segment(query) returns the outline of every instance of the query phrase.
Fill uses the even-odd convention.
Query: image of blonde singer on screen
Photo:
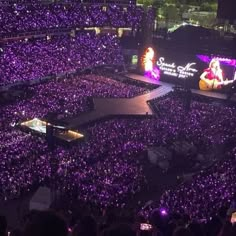
[[[233,82],[235,80],[224,80],[223,76],[223,72],[221,68],[220,69],[220,64],[219,60],[215,59],[212,59],[210,63],[208,68],[204,70],[200,77],[199,86],[200,90],[210,91],[211,90],[218,90],[222,88],[222,86],[227,85]]]

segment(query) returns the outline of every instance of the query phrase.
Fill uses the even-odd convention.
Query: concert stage
[[[71,142],[84,138],[84,135],[78,132],[72,130],[68,130],[67,128],[60,126],[56,126],[51,124],[49,125],[53,126],[53,136],[54,136],[59,139],[67,142]],[[42,134],[45,134],[46,136],[46,130],[47,122],[41,120],[36,118],[33,119],[25,122],[21,122],[21,126]]]
[[[71,118],[63,120],[64,122],[68,124],[68,128],[75,129],[85,124],[90,123],[95,121],[106,117],[119,115],[127,116],[131,115],[142,116],[153,115],[152,109],[147,102],[157,97],[160,97],[168,93],[173,89],[173,85],[167,85],[165,86],[160,86],[156,89],[144,94],[139,95],[133,98],[97,98],[93,99],[94,105],[94,110],[90,112],[83,113],[76,117]],[[148,82],[144,76],[144,79],[139,81]],[[159,85],[163,85],[163,83],[158,83]]]
[[[159,87],[147,93],[137,96],[133,98],[94,98],[94,110],[90,112],[83,113],[75,117],[70,118],[63,120],[68,124],[67,128],[71,129],[75,129],[80,127],[86,124],[105,118],[119,115],[121,116],[136,115],[140,116],[153,115],[153,111],[147,102],[156,98],[161,97],[167,94],[174,89],[175,85],[173,84],[154,79],[149,78],[141,75],[135,74],[127,74],[126,76],[132,79],[148,83],[155,84],[159,85]],[[191,89],[192,93],[213,98],[221,99],[225,101],[228,95],[217,92],[202,91],[195,89]],[[236,101],[236,97],[234,95],[231,99],[232,101]]]
[[[139,95],[135,97],[131,98],[93,98],[94,106],[94,110],[84,113],[80,114],[75,117],[64,119],[63,122],[67,123],[67,129],[76,129],[82,126],[95,121],[110,117],[118,116],[127,116],[131,115],[142,116],[153,115],[153,112],[148,102],[156,98],[161,97],[167,94],[172,91],[176,85],[136,74],[127,74],[126,77],[136,80],[148,83],[159,85],[159,87],[147,93]],[[208,97],[224,100],[226,100],[227,96],[228,95],[217,92],[202,91],[195,89],[191,89],[192,93]],[[231,99],[231,101],[236,101],[236,97],[234,95]]]

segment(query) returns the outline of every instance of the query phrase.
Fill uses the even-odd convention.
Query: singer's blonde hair
[[[219,63],[218,64],[220,67],[219,60],[215,58],[214,58],[210,61],[209,66],[209,68],[212,68],[215,63]]]

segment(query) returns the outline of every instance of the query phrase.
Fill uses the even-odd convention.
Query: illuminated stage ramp
[[[84,138],[84,135],[78,132],[71,130],[69,130],[62,126],[58,126],[54,125],[48,123],[48,125],[54,126],[53,127],[53,136],[56,137],[61,140],[68,142],[72,142]],[[20,126],[25,127],[33,131],[35,131],[42,134],[46,134],[46,126],[47,124],[46,122],[41,120],[37,118],[34,118],[34,119],[24,122],[22,122]]]
[[[40,120],[36,118],[33,119],[25,122],[20,123],[22,124],[20,125],[23,126],[27,127],[32,130],[36,131],[40,133],[46,134],[46,122]]]

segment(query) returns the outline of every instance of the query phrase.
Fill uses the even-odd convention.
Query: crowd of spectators
[[[1,133],[0,137],[1,143],[1,153],[3,152],[1,164],[2,188],[1,195],[9,197],[20,194],[21,189],[26,189],[34,182],[39,182],[47,176],[50,176],[50,154],[47,154],[46,145],[45,141],[41,138],[32,136],[32,134],[23,132],[14,126],[18,123],[35,118],[44,118],[49,113],[55,113],[62,118],[74,116],[91,109],[91,105],[88,98],[95,97],[112,98],[129,98],[145,92],[145,88],[127,84],[99,75],[88,74],[90,75],[75,76],[68,78],[54,80],[30,87],[31,93],[35,95],[24,99],[20,99],[12,104],[2,105],[0,109],[1,116]],[[66,160],[73,157],[73,152],[80,153],[83,158],[79,158],[78,165],[86,164],[87,160],[86,152],[82,146],[80,150],[64,151],[58,147],[58,154],[63,153],[61,160]],[[127,175],[133,175],[139,173],[133,162],[127,164],[123,163],[126,170]],[[106,160],[108,170],[113,165],[115,160],[110,163]],[[65,161],[66,165],[62,164],[62,173],[64,173],[65,167],[70,164]],[[118,163],[122,160],[117,160],[117,176],[120,171]],[[106,180],[101,177],[101,183]],[[23,169],[19,173],[18,167]],[[106,174],[109,175],[110,171]],[[119,179],[118,175],[116,178]]]
[[[229,152],[233,146],[232,142],[235,138],[235,109],[231,107],[218,106],[196,101],[192,101],[190,113],[185,112],[182,100],[174,93],[157,101],[161,111],[160,117],[132,118],[118,118],[93,124],[87,128],[88,140],[69,149],[57,146],[53,154],[58,160],[56,184],[62,192],[78,195],[82,201],[95,202],[99,205],[115,205],[124,206],[125,198],[141,190],[145,182],[145,177],[139,159],[134,157],[146,150],[147,146],[158,145],[167,145],[179,139],[193,140],[195,146],[202,152],[217,146],[224,146]],[[55,101],[60,97],[60,92],[69,91],[65,99],[65,107],[70,105],[66,100],[72,97],[70,93],[75,81],[82,81],[83,85],[89,84],[86,89],[82,86],[84,91],[91,92],[91,96],[95,95],[91,88],[97,89],[100,79],[108,82],[104,87],[104,90],[100,90],[103,86],[98,86],[100,93],[96,95],[106,97],[109,83],[113,94],[126,97],[121,91],[126,90],[113,90],[112,86],[117,86],[120,82],[109,82],[105,78],[88,76],[79,80],[72,79],[72,83],[63,81],[58,83],[53,83],[54,88],[50,86],[51,83],[35,86],[35,97],[9,105],[4,106],[1,110],[1,153],[5,153],[1,157],[1,193],[3,197],[13,197],[31,186],[35,182],[42,182],[46,176],[50,179],[50,159],[52,154],[46,148],[45,140],[23,132],[12,126],[12,122],[19,118],[19,114],[25,118],[32,118],[36,115],[41,115],[55,105]],[[213,214],[216,207],[232,199],[235,188],[234,181],[234,159],[229,158],[224,164],[216,166],[209,172],[202,173],[188,185],[183,185],[174,192],[167,192],[163,195],[162,205],[170,210],[176,210],[183,209],[193,217],[200,218],[207,213],[206,207],[214,204],[209,213]],[[209,190],[213,197],[209,197],[207,202],[201,201],[201,197]],[[50,92],[59,96],[54,98],[50,96]],[[181,196],[189,190],[189,195],[185,194],[181,202]],[[218,118],[212,121],[212,117]],[[131,86],[130,90],[135,89]],[[44,109],[41,103],[45,105]]]
[[[110,98],[130,98],[143,93],[147,91],[147,89],[139,86],[126,84],[104,76],[92,74],[86,75],[75,75],[71,78],[67,76],[63,78],[51,80],[41,84],[33,86],[29,88],[28,94],[33,94],[33,96],[28,99],[22,99],[17,102],[0,108],[2,125],[6,126],[10,124],[16,123],[35,118],[45,118],[48,113],[56,113],[59,117],[61,119],[78,115],[82,112],[86,112],[91,110],[93,105],[90,101],[93,97]]]
[[[19,3],[0,6],[0,34],[23,32],[35,32],[56,29],[94,27],[101,27],[108,26],[117,28],[120,27],[130,27],[134,29],[139,27],[141,23],[144,12],[143,8],[135,5],[131,5],[125,8],[121,6],[110,4],[106,6],[91,4],[87,5],[75,2],[43,4],[38,2],[30,4]]]
[[[234,200],[236,191],[236,187],[234,183],[236,179],[235,174],[236,160],[231,157],[227,160],[221,161],[205,171],[201,173],[196,175],[192,178],[191,182],[187,182],[181,185],[175,189],[166,191],[162,196],[160,202],[161,206],[169,211],[188,214],[192,219],[203,220],[209,220],[219,212],[222,207],[229,207],[232,200]],[[236,155],[235,149],[230,155]]]
[[[158,201],[154,202],[150,207],[142,209],[140,213],[148,219],[155,207],[166,213],[163,215],[177,213],[180,215],[186,214],[190,219],[203,222],[209,222],[215,217],[223,212],[225,213],[224,209],[228,209],[235,200],[236,187],[235,183],[236,153],[236,148],[234,143],[235,135],[235,118],[234,116],[235,108],[217,104],[209,104],[209,100],[205,103],[194,100],[192,101],[190,110],[186,112],[183,97],[176,100],[176,94],[168,94],[160,103],[159,99],[155,100],[153,104],[161,117],[166,116],[169,111],[173,124],[177,127],[181,128],[179,139],[183,138],[187,140],[191,140],[197,145],[199,153],[203,154],[205,151],[210,150],[216,156],[221,155],[223,160],[216,162],[210,167],[193,176],[191,179],[173,189],[166,190]],[[235,206],[231,209],[231,213],[236,210]],[[171,112],[175,110],[175,115]],[[177,126],[177,122],[182,125]],[[176,131],[173,130],[174,137]]]
[[[134,96],[145,91],[145,89],[110,79],[100,75],[90,74],[49,81],[32,87],[33,96],[28,98],[20,99],[12,104],[1,105],[0,112],[1,121],[0,148],[1,155],[0,174],[1,198],[6,200],[10,198],[18,197],[39,184],[53,184],[61,193],[85,203],[105,207],[114,206],[124,209],[136,193],[142,191],[148,184],[144,174],[143,167],[138,155],[143,152],[150,146],[167,146],[178,140],[191,140],[200,154],[220,146],[227,155],[227,159],[217,163],[193,177],[191,181],[183,184],[172,190],[165,191],[156,207],[163,209],[169,214],[176,212],[180,214],[187,214],[190,219],[200,220],[204,219],[209,220],[216,215],[221,207],[229,206],[235,196],[236,189],[235,180],[235,159],[236,151],[234,143],[235,138],[236,111],[234,107],[212,104],[193,98],[189,111],[186,110],[182,96],[175,92],[153,101],[159,112],[157,116],[132,117],[128,118],[119,117],[89,125],[86,129],[88,139],[69,148],[57,145],[53,152],[47,148],[46,140],[42,137],[29,133],[25,133],[14,124],[22,120],[37,117],[43,117],[49,112],[64,113],[63,117],[76,115],[89,109],[86,99],[90,97],[122,97],[126,98]],[[52,159],[56,159],[56,172],[52,172]],[[153,211],[144,211],[140,212],[146,216]]]
[[[0,43],[0,87],[23,82],[29,84],[34,81],[46,77],[54,77],[54,80],[28,87],[31,95],[8,104],[0,104],[0,200],[7,200],[20,197],[33,188],[41,185],[54,186],[63,198],[73,199],[89,206],[96,206],[101,210],[111,207],[123,210],[128,208],[135,195],[149,187],[139,155],[144,153],[149,146],[167,146],[179,140],[191,140],[200,155],[211,150],[216,155],[223,155],[222,160],[215,163],[210,167],[193,176],[190,180],[170,190],[166,190],[158,200],[148,208],[144,208],[139,211],[139,223],[149,221],[155,229],[144,233],[154,232],[164,236],[179,235],[195,236],[206,235],[233,236],[236,228],[222,223],[236,208],[236,148],[235,144],[236,134],[236,111],[235,107],[212,104],[193,98],[187,110],[182,96],[175,92],[151,102],[158,112],[157,116],[131,117],[118,117],[88,125],[86,129],[86,140],[69,147],[57,144],[54,150],[49,149],[45,137],[23,131],[19,125],[21,121],[37,118],[45,118],[50,113],[57,114],[58,118],[65,119],[91,110],[91,97],[112,98],[130,98],[147,91],[147,89],[99,75],[76,75],[77,71],[104,65],[121,66],[124,62],[117,36],[111,34],[97,35],[91,31],[78,33],[74,35],[48,36],[44,38],[18,40]],[[70,29],[90,27],[130,27],[136,30],[140,25],[144,16],[144,11],[142,7],[131,5],[125,8],[117,5],[86,5],[68,0],[66,3],[42,3],[36,2],[5,4],[0,5],[0,32],[2,36],[10,33],[41,32],[56,29]],[[83,218],[73,230],[62,219],[50,212],[36,212],[30,217],[24,233],[30,236],[39,233],[47,234],[47,229],[53,228],[51,234],[64,236],[72,230],[74,235],[96,235],[99,231],[93,218]],[[135,231],[142,235],[139,224],[132,228],[127,225],[119,225],[109,229],[110,224],[103,219],[99,219],[105,229],[103,236],[115,236],[117,232],[135,236]],[[0,216],[0,235],[5,234],[7,225],[5,219]],[[150,11],[146,19],[149,26],[154,20],[154,12]],[[204,227],[198,222],[208,222]],[[190,223],[195,220],[199,223]],[[113,219],[112,223],[119,221]]]
[[[52,36],[51,38],[29,39],[5,43],[1,45],[0,52],[0,85],[12,84],[18,82],[27,82],[49,76],[63,74],[94,67],[106,65],[119,66],[123,65],[123,57],[121,53],[121,49],[116,35],[104,34],[106,35],[96,35],[94,31],[90,32],[79,33],[73,37],[68,35],[58,36]]]
[[[235,224],[231,224],[228,218],[222,215],[221,218],[216,218],[210,223],[205,224],[191,221],[187,215],[180,215],[176,214],[168,217],[163,210],[161,216],[159,211],[154,212],[151,220],[153,224],[142,223],[142,218],[133,216],[128,217],[126,216],[121,217],[116,214],[111,214],[111,212],[104,212],[99,218],[80,212],[80,216],[74,217],[74,224],[71,224],[69,218],[63,213],[50,210],[42,211],[36,210],[32,210],[29,214],[25,215],[23,223],[20,229],[13,229],[9,230],[8,222],[4,216],[0,216],[0,235],[3,236],[7,235],[16,236],[41,236],[39,235],[48,236],[52,235],[65,236],[80,236],[84,235],[89,236],[138,236],[142,235],[153,236],[227,236],[234,236],[236,232]]]

